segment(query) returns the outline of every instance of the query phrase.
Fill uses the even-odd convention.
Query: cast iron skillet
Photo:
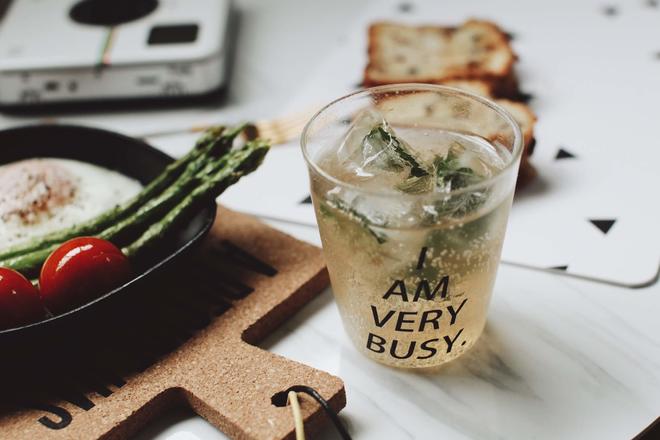
[[[215,202],[203,207],[154,248],[134,269],[134,276],[127,283],[96,299],[78,308],[43,321],[16,328],[0,331],[0,350],[7,350],[0,357],[11,354],[18,356],[20,351],[35,352],[47,348],[69,346],[94,337],[94,330],[121,323],[122,310],[134,301],[157,300],[157,292],[150,292],[149,283],[160,271],[174,269],[173,263],[181,258],[203,238],[213,224],[216,213]],[[73,159],[91,163],[115,170],[146,184],[160,173],[173,159],[167,155],[139,140],[101,129],[78,126],[52,125],[40,125],[16,128],[0,131],[0,164],[36,157],[52,157]]]

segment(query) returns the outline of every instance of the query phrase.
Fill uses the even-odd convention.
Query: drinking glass
[[[321,109],[305,127],[300,141],[309,170],[311,193],[333,291],[347,333],[359,351],[379,362],[401,368],[432,368],[459,357],[475,344],[483,330],[498,266],[522,150],[522,137],[519,126],[506,111],[487,99],[450,87],[416,84],[400,84],[362,90],[338,99]],[[394,156],[382,157],[369,141],[374,132],[371,124],[382,124],[383,119],[395,138],[380,137],[389,155],[413,151],[412,157]]]

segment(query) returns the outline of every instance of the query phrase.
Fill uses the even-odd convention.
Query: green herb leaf
[[[433,190],[435,185],[433,177],[431,175],[419,176],[421,177],[411,176],[404,181],[396,185],[396,189],[409,194],[416,194],[427,193]]]
[[[364,228],[376,239],[379,244],[382,244],[386,242],[386,236],[383,234],[376,231],[371,227],[372,223],[368,217],[338,198],[325,200],[328,206],[342,212],[357,222]],[[328,210],[322,208],[322,212]]]
[[[471,168],[461,166],[457,156],[450,150],[445,157],[437,158],[434,163],[436,174],[436,182],[437,188],[447,193],[461,189],[477,183],[484,179],[483,177],[475,173]],[[449,195],[443,200],[437,203],[435,207],[437,217],[450,215],[456,217],[462,217],[479,208],[486,200],[488,196],[488,191],[475,191],[461,194]]]
[[[437,185],[441,190],[448,192],[454,190],[460,189],[479,182],[483,178],[478,175],[470,167],[461,167],[456,155],[450,150],[445,157],[437,158],[434,162],[434,166],[436,171]]]
[[[402,192],[414,194],[432,191],[435,185],[433,181],[433,170],[423,164],[414,154],[405,142],[397,137],[389,125],[382,123],[371,130],[365,137],[363,143],[363,157],[370,158],[369,165],[376,165],[380,168],[387,171],[400,172],[408,168],[409,172],[407,179],[395,187]]]

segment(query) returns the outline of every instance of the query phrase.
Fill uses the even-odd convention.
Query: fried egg
[[[0,248],[8,247],[26,240],[86,221],[136,195],[143,188],[139,182],[120,173],[92,164],[68,159],[39,158],[14,162],[0,167]]]

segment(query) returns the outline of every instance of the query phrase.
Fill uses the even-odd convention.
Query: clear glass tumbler
[[[426,368],[435,367],[458,357],[469,349],[482,333],[499,261],[522,149],[522,137],[519,127],[507,112],[487,99],[454,88],[417,84],[401,84],[358,91],[328,104],[313,117],[302,134],[302,149],[309,168],[311,193],[333,290],[345,328],[358,350],[378,362],[402,368]]]

